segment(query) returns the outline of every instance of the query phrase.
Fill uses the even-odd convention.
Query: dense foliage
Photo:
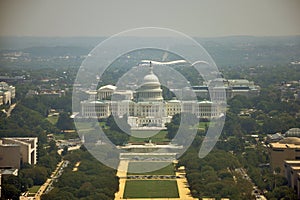
[[[42,196],[42,200],[53,200],[68,199],[72,200],[79,199],[85,200],[89,199],[93,199],[110,200],[114,198],[114,194],[118,189],[118,179],[115,175],[117,171],[105,166],[98,161],[87,152],[88,151],[79,150],[77,151],[71,152],[63,159],[71,161],[67,168],[65,168],[63,175],[59,179],[54,185],[54,189],[50,192]],[[77,171],[73,171],[74,164],[80,161],[80,164]]]

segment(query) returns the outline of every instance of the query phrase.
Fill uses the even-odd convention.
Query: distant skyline
[[[126,30],[139,27],[160,27],[173,29],[194,37],[213,37],[242,35],[257,36],[279,36],[300,35],[300,0],[189,0],[185,1],[163,0],[124,0],[120,1],[112,0],[91,0],[87,1],[79,0],[28,0],[24,1],[14,0],[0,0],[0,36],[44,36],[48,37],[89,36],[109,36],[120,32]]]

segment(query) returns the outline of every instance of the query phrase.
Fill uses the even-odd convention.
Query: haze
[[[41,0],[37,1],[33,0],[22,1],[14,0],[0,0],[0,36],[108,36],[132,28],[154,26],[174,29],[192,36],[203,37],[211,37],[235,35],[271,36],[292,35],[300,35],[300,1],[296,0],[252,0],[248,1],[234,0],[221,1],[217,0],[201,1],[197,0],[183,1],[176,1],[168,0],[160,1],[156,0],[146,1],[137,0],[117,1],[89,0],[91,1],[73,0]]]

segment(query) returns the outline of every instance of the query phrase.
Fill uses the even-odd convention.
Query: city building
[[[296,191],[298,198],[300,197],[300,160],[286,160],[284,161],[285,173],[285,177],[286,177],[288,182],[288,186],[292,188]]]
[[[254,84],[254,83],[255,82],[244,79],[232,79],[228,80],[223,78],[213,80],[209,81],[206,85],[194,86],[193,86],[191,90],[187,90],[186,87],[183,91],[182,89],[183,96],[188,95],[190,94],[188,93],[195,93],[198,98],[203,99],[213,99],[221,101],[226,101],[224,100],[232,98],[235,96],[240,95],[248,97],[251,97],[259,95],[260,91],[260,86]],[[176,90],[175,88],[174,90],[170,90],[172,91]],[[223,91],[225,91],[225,95],[224,93]]]
[[[33,165],[37,163],[37,146],[38,138],[36,137],[20,137],[16,138],[1,138],[0,141],[0,168],[9,169],[19,169],[21,164],[24,163],[28,163]]]
[[[278,142],[283,139],[284,139],[284,137],[279,131],[278,133],[272,134],[267,134],[267,138],[266,141],[267,143]]]
[[[271,166],[274,171],[274,173],[276,169],[280,168],[280,174],[286,177],[288,184],[289,187],[293,188],[296,192],[298,196],[299,199],[300,197],[300,138],[296,137],[287,137],[279,141],[271,143],[268,145],[269,147]],[[288,132],[292,134],[297,133],[297,129],[290,129]]]
[[[280,174],[285,175],[285,171],[284,162],[286,160],[300,160],[300,138],[294,137],[288,137],[278,141],[280,142],[269,143],[268,147],[270,156],[270,163],[273,170],[280,168]]]
[[[126,115],[128,119],[128,123],[132,128],[153,127],[164,128],[166,123],[170,122],[174,115],[180,113],[185,112],[193,114],[201,119],[210,119],[219,117],[224,111],[217,104],[210,101],[199,101],[195,100],[191,101],[185,100],[164,100],[160,82],[158,78],[153,72],[152,67],[150,67],[150,71],[143,79],[143,83],[135,91],[125,90],[118,90],[116,86],[108,85],[100,87],[97,91],[97,100],[93,99],[96,94],[89,92],[93,96],[88,100],[81,101],[81,117],[86,118],[106,118],[112,114],[113,116],[121,118]]]
[[[6,82],[0,82],[0,105],[7,104],[11,104],[12,99],[16,98],[15,97],[15,87],[7,84]]]
[[[106,100],[106,99],[111,97],[115,91],[116,91],[117,87],[112,85],[105,85],[107,86],[103,86],[98,89],[97,94],[99,96],[97,96],[99,100]]]

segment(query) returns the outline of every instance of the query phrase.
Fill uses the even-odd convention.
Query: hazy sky
[[[174,29],[192,36],[209,37],[235,35],[258,35],[262,36],[277,35],[300,35],[300,0],[192,0],[179,1],[173,0],[111,0],[107,1],[101,0],[0,0],[0,36],[107,36],[132,28],[151,26],[163,27]]]

